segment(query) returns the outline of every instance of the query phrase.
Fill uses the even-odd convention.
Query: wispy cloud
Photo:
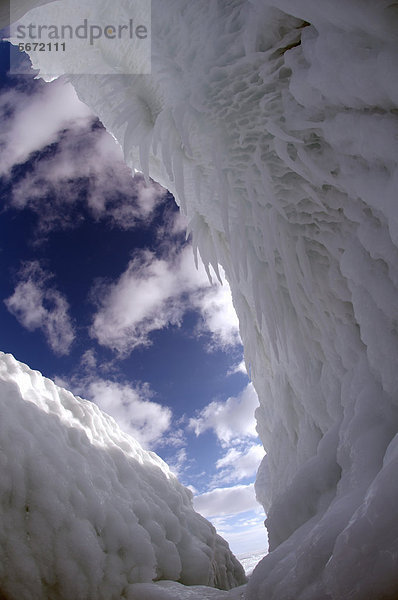
[[[211,486],[229,483],[233,483],[254,478],[260,463],[265,454],[264,448],[258,441],[256,429],[255,410],[258,406],[258,397],[251,382],[237,396],[231,397],[224,401],[213,401],[206,406],[189,420],[189,428],[198,436],[210,430],[215,434],[224,454],[216,462],[216,472],[210,480],[209,485]]]
[[[194,506],[196,510],[206,517],[212,517],[217,516],[239,514],[251,510],[260,509],[260,506],[256,499],[253,483],[248,485],[238,485],[230,487],[217,488],[209,492],[199,495],[194,498]]]
[[[75,336],[71,319],[69,315],[69,306],[65,297],[56,289],[52,283],[53,276],[42,268],[38,261],[32,261],[24,264],[19,273],[19,280],[12,295],[4,301],[8,311],[17,318],[21,325],[30,331],[40,329],[44,334],[49,345],[56,354],[63,355],[68,354]]]
[[[252,557],[252,568],[268,552],[268,537],[264,522],[265,515],[260,507],[253,510],[236,514],[237,515],[216,516],[212,518],[212,522],[221,536],[227,539],[232,551],[241,559],[244,557]],[[243,565],[245,561],[241,561]]]
[[[242,448],[230,448],[224,456],[216,462],[216,467],[219,473],[214,477],[215,481],[227,483],[237,482],[249,478],[254,478],[256,474],[261,461],[265,454],[264,448],[261,444],[247,445]]]
[[[177,450],[172,458],[167,461],[172,471],[180,480],[183,478],[184,474],[189,468],[194,461],[188,457],[187,449],[184,447]]]
[[[157,258],[153,252],[143,251],[130,261],[127,268],[115,283],[99,283],[94,290],[92,296],[99,299],[97,303],[98,308],[92,323],[91,334],[99,343],[123,355],[130,353],[135,347],[151,345],[150,335],[153,331],[180,324],[185,312],[193,309],[199,312],[201,319],[197,333],[210,332],[212,339],[212,347],[226,348],[239,344],[238,321],[232,303],[229,287],[227,283],[222,286],[218,284],[210,285],[203,266],[195,270],[191,247],[186,247],[179,251],[169,247],[163,258]]]
[[[153,394],[147,384],[140,385],[124,384],[99,378],[94,379],[85,385],[85,396],[94,402],[105,412],[114,418],[122,430],[130,434],[146,448],[153,448],[161,442],[165,444],[165,435],[171,426],[172,414],[171,409],[152,400]]]
[[[167,192],[159,185],[153,182],[147,184],[142,175],[138,174],[133,178],[130,171],[123,163],[119,148],[111,136],[102,129],[87,130],[69,130],[61,134],[56,145],[49,154],[37,159],[12,186],[9,206],[18,209],[28,209],[36,213],[38,220],[39,233],[43,234],[53,230],[74,227],[84,216],[85,209],[94,220],[103,220],[122,229],[129,229],[149,221],[159,203],[163,202]]]
[[[164,201],[167,191],[155,182],[146,183],[141,175],[133,176],[125,164],[120,147],[114,139],[99,123],[97,119],[77,97],[71,85],[57,80],[44,87],[39,86],[32,90],[8,90],[0,95],[0,113],[8,124],[0,135],[1,158],[0,169],[4,184],[11,188],[5,208],[29,209],[38,216],[37,234],[39,238],[53,230],[76,226],[84,217],[85,210],[96,220],[103,219],[112,225],[124,229],[129,229],[151,220],[159,203]],[[17,171],[11,171],[17,165],[24,165]]]
[[[179,284],[177,276],[170,267],[166,261],[157,259],[152,253],[145,251],[130,261],[127,269],[114,284],[97,286],[94,295],[99,298],[98,304],[99,308],[94,317],[90,334],[101,344],[108,347],[122,355],[126,355],[138,346],[148,346],[150,342],[149,335],[152,331],[161,329],[171,324],[180,322],[182,309],[177,290]]]
[[[228,447],[232,444],[238,444],[244,441],[257,438],[256,425],[254,413],[258,405],[258,398],[253,386],[250,382],[238,396],[228,398],[225,402],[215,401],[211,402],[194,417],[190,419],[189,427],[194,430],[197,436],[208,430],[213,430],[219,441],[223,447]]]
[[[0,144],[3,149],[0,162],[0,175],[8,175],[14,165],[24,163],[30,155],[55,142],[59,136],[59,132],[73,124],[74,127],[86,127],[94,118],[90,109],[79,100],[71,84],[59,80],[49,84],[38,84],[34,86],[34,90],[21,86],[7,89],[0,95],[0,113],[2,124],[2,130],[0,136]]]
[[[265,554],[268,546],[267,535],[264,525],[264,511],[255,498],[254,484],[248,485],[237,485],[230,487],[218,488],[206,493],[194,496],[194,508],[205,517],[209,518],[221,536],[227,539],[234,553],[242,555],[248,552],[260,551]]]
[[[232,302],[230,289],[228,284],[220,285],[216,282],[213,286],[203,289],[192,295],[192,304],[200,313],[202,318],[197,332],[211,332],[211,341],[208,349],[221,348],[225,350],[236,345],[241,344],[241,339],[239,333],[239,322],[234,308]]]
[[[245,375],[248,375],[245,362],[243,358],[238,364],[233,365],[227,374],[229,375],[233,375],[239,373],[241,373]]]
[[[45,86],[39,84],[31,89],[23,86],[5,91],[0,97],[0,111],[7,116],[7,127],[0,135],[0,143],[3,149],[0,171],[6,184],[10,186],[6,208],[33,211],[37,218],[36,241],[42,241],[53,230],[75,227],[88,216],[124,230],[152,222],[159,204],[165,201],[167,191],[154,182],[146,183],[140,173],[134,177],[125,165],[120,147],[77,97],[71,85],[62,81],[55,81]],[[123,357],[139,346],[151,344],[151,332],[181,323],[186,310],[195,310],[199,316],[195,334],[206,337],[208,351],[220,348],[225,350],[240,344],[237,318],[232,303],[228,284],[210,286],[204,268],[195,269],[191,250],[181,246],[181,234],[185,226],[183,219],[174,215],[173,221],[158,229],[158,245],[164,254],[156,256],[149,252],[138,253],[116,281],[98,284],[95,289],[99,300],[90,333],[99,343],[112,349]]]
[[[186,439],[182,423],[174,417],[171,407],[156,401],[156,393],[147,382],[127,380],[114,361],[105,362],[101,361],[92,347],[83,353],[79,365],[67,376],[54,376],[56,384],[71,390],[75,395],[79,395],[95,403],[106,413],[114,418],[120,428],[140,442],[143,447],[152,450],[158,447],[168,448],[169,453],[175,457],[176,469],[181,468],[184,460]]]

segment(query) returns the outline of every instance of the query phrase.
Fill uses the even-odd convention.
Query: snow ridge
[[[2,517],[0,525],[0,597],[22,600],[63,599],[102,599],[130,597],[133,584],[162,579],[178,581],[186,585],[205,585],[227,589],[246,582],[243,569],[212,525],[192,509],[192,493],[180,484],[164,462],[156,454],[144,450],[136,440],[122,432],[112,418],[101,412],[95,404],[78,398],[8,355],[0,353],[0,508]]]

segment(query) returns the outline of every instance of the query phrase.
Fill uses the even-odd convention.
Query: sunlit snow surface
[[[238,555],[237,557],[241,563],[244,569],[247,576],[251,575],[254,569],[261,559],[264,557],[265,551],[262,553],[256,552],[248,554]]]
[[[211,524],[192,509],[192,493],[180,484],[164,462],[154,453],[145,451],[135,440],[121,431],[115,422],[92,403],[78,398],[11,357],[0,352],[0,512],[0,597],[15,600],[63,599],[68,600],[131,598],[131,584],[159,579],[177,580],[186,585],[208,585],[228,589],[245,582],[243,569],[231,553],[225,541],[217,535]]]
[[[259,431],[267,453],[257,478],[257,493],[266,510],[271,553],[257,567],[248,586],[247,599],[309,600],[332,599],[366,600],[398,597],[398,404],[398,211],[397,204],[398,108],[398,4],[383,0],[231,0],[153,0],[152,5],[152,76],[71,77],[80,98],[89,105],[123,146],[127,164],[141,168],[172,191],[191,223],[193,241],[205,263],[222,264],[230,283],[246,354],[261,403],[257,413]],[[52,55],[54,72],[69,71],[62,54]],[[93,16],[103,8],[112,11],[108,2],[96,0],[90,8]]]

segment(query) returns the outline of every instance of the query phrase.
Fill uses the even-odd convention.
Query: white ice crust
[[[147,583],[160,579],[179,581],[186,585],[205,585],[229,589],[245,581],[242,567],[231,553],[226,542],[217,535],[213,526],[193,510],[191,492],[180,484],[160,457],[143,449],[138,442],[121,431],[115,421],[92,403],[76,397],[8,355],[0,353],[0,598],[10,600],[105,600],[134,597],[132,584]]]
[[[213,0],[152,0],[152,76],[70,77],[81,99],[89,105],[123,146],[127,164],[140,168],[171,190],[190,220],[193,242],[205,264],[222,264],[231,287],[248,363],[261,404],[257,411],[258,430],[267,453],[257,476],[257,493],[266,510],[271,552],[254,571],[247,592],[247,600],[362,600],[398,597],[398,398],[398,168],[398,6],[386,0]],[[55,69],[60,74],[69,70],[61,55],[53,56]],[[111,4],[97,0],[91,6],[92,14]]]

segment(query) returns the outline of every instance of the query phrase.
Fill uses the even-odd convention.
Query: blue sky
[[[240,337],[227,283],[210,285],[203,268],[195,269],[192,250],[185,238],[186,224],[170,194],[153,181],[147,184],[139,173],[133,177],[123,162],[120,148],[65,81],[46,84],[30,75],[14,77],[6,76],[9,45],[1,42],[0,137],[0,263],[2,275],[0,289],[1,350],[11,353],[18,359],[80,395],[94,401],[115,418],[123,429],[135,435],[145,447],[155,451],[171,465],[181,481],[195,492],[197,509],[213,521],[238,555],[266,549],[266,538],[261,507],[255,503],[253,487],[256,469],[264,453],[255,431],[254,410],[258,400],[245,372]]]

